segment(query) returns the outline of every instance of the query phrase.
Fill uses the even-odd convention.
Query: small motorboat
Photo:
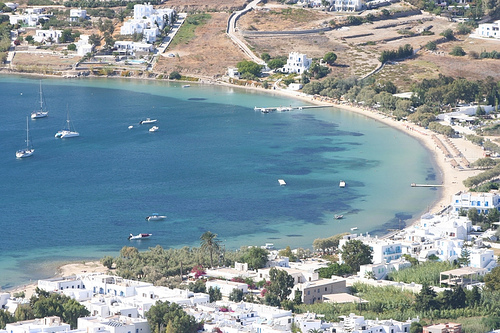
[[[153,234],[146,233],[142,233],[137,235],[130,234],[128,238],[130,240],[137,240],[149,238]]]
[[[188,88],[191,86],[188,84],[184,85],[183,84],[182,88]]]
[[[358,230],[358,227],[353,227],[349,230],[353,231]]]
[[[286,182],[282,179],[278,179],[278,182],[280,186],[286,186]]]
[[[149,124],[156,123],[157,121],[157,119],[154,119],[146,118],[146,120],[142,120],[138,123],[141,124]]]
[[[131,125],[127,127],[129,128],[127,129],[132,129],[133,127],[133,125]]]
[[[150,132],[154,132],[158,131],[159,127],[158,126],[154,126],[150,128],[149,131]]]
[[[146,221],[158,221],[166,219],[166,216],[159,215],[158,213],[154,213],[151,215],[146,217]]]
[[[340,189],[341,188],[345,188],[346,186],[346,182],[342,180],[341,180],[339,184]]]
[[[334,218],[337,219],[342,219],[343,217],[343,215],[335,215]]]

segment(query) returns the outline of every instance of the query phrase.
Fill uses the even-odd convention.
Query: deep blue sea
[[[50,114],[46,119],[28,120],[35,153],[31,158],[15,159],[15,151],[24,147],[26,118],[38,105],[39,79],[16,76],[0,76],[0,228],[3,237],[0,243],[0,288],[8,288],[36,279],[54,275],[56,266],[63,262],[100,258],[106,255],[116,256],[123,246],[133,245],[142,250],[159,245],[165,247],[198,246],[200,234],[208,230],[217,233],[227,248],[273,243],[278,247],[311,247],[315,238],[326,237],[358,227],[358,232],[386,233],[387,229],[405,226],[403,221],[420,216],[437,197],[439,192],[424,188],[410,188],[412,182],[440,181],[431,156],[417,141],[404,133],[363,116],[333,108],[297,110],[290,112],[264,114],[254,111],[254,106],[304,105],[303,101],[229,87],[200,85],[182,88],[181,84],[155,81],[131,81],[115,79],[42,79],[44,95]],[[56,139],[53,135],[64,126],[68,111],[80,138]],[[149,125],[138,125],[139,121],[148,117],[158,119],[159,132],[149,133]],[[150,239],[132,242],[127,240],[128,234],[153,233]],[[145,217],[154,212],[169,216],[163,222],[146,222]],[[339,180],[346,180],[347,188],[338,188]],[[344,214],[344,219],[335,221],[334,214]],[[284,179],[288,186],[278,186],[278,179]]]

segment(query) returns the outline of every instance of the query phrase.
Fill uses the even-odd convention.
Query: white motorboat
[[[130,240],[137,240],[149,238],[153,234],[146,233],[142,233],[137,235],[130,234],[128,238]]]
[[[66,123],[66,125],[64,129],[60,131],[58,131],[55,135],[56,138],[66,138],[77,137],[79,136],[79,132],[75,131],[71,123],[69,116],[69,111],[68,113]]]
[[[142,120],[138,123],[141,124],[152,124],[157,122],[157,119],[154,119],[146,118],[146,120]]]
[[[341,180],[339,184],[340,189],[341,188],[345,188],[346,186],[346,182],[342,180]]]
[[[151,215],[146,217],[146,221],[158,221],[166,219],[166,216],[159,215],[158,213],[154,213]]]
[[[158,131],[159,127],[158,126],[154,126],[150,128],[149,131],[150,132],[154,132]]]
[[[280,186],[286,186],[286,182],[282,179],[278,179],[278,182]]]
[[[17,151],[16,152],[16,157],[19,158],[24,158],[32,156],[34,152],[34,149],[31,147],[29,137],[29,130],[28,117],[26,117],[26,147],[25,149],[21,149]]]
[[[188,84],[184,85],[183,84],[182,88],[188,88],[191,86]]]
[[[48,111],[44,109],[44,104],[42,91],[41,80],[40,83],[40,90],[39,94],[40,102],[39,100],[40,105],[40,109],[31,113],[31,119],[36,119],[43,118],[48,116]]]
[[[343,215],[335,215],[334,218],[337,219],[342,219],[343,217]]]
[[[131,125],[127,127],[129,128],[127,129],[132,129],[133,127],[133,125]]]
[[[353,231],[358,230],[358,227],[353,227],[349,230]]]

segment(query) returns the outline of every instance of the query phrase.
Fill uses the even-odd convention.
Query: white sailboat
[[[68,111],[66,125],[64,129],[60,131],[58,131],[55,135],[56,138],[66,138],[77,137],[79,136],[79,132],[75,131],[75,130],[71,123],[69,116],[69,112]]]
[[[23,158],[32,156],[34,152],[34,149],[31,147],[29,137],[29,130],[28,117],[26,117],[26,147],[25,149],[21,149],[17,151],[16,152],[16,157],[19,158]]]
[[[37,112],[36,110],[31,113],[31,119],[36,119],[43,118],[48,116],[48,111],[44,110],[43,96],[42,91],[41,80],[40,83],[40,90],[39,94],[40,100],[40,108]]]

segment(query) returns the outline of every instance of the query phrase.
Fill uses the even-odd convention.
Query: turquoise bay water
[[[21,160],[15,159],[15,151],[24,145],[26,116],[37,106],[39,81],[33,78],[0,77],[0,169],[3,177],[0,183],[0,226],[4,236],[0,246],[0,288],[7,288],[36,279],[53,275],[58,263],[117,255],[122,246],[133,245],[143,250],[158,244],[164,247],[198,246],[200,234],[208,230],[217,233],[227,248],[272,243],[279,247],[310,247],[315,238],[326,237],[358,227],[358,232],[386,233],[387,229],[402,226],[399,222],[418,217],[438,197],[438,193],[429,189],[409,187],[412,182],[440,181],[429,154],[416,140],[401,132],[368,118],[334,108],[299,110],[281,113],[262,114],[253,110],[254,106],[304,105],[303,101],[226,87],[193,85],[182,89],[181,84],[149,81],[42,79],[44,94],[50,113],[47,119],[30,120],[30,132],[35,150],[35,156]],[[64,126],[67,110],[80,137],[62,140],[53,135]],[[151,134],[147,125],[137,125],[145,117],[158,118],[159,131]],[[128,234],[153,233],[152,239],[133,242],[127,240]],[[154,212],[169,216],[164,222],[146,222],[145,217]],[[346,181],[348,187],[341,189],[338,185],[341,179]],[[284,179],[288,185],[280,188],[277,179]],[[344,219],[335,221],[334,214],[344,214]]]

